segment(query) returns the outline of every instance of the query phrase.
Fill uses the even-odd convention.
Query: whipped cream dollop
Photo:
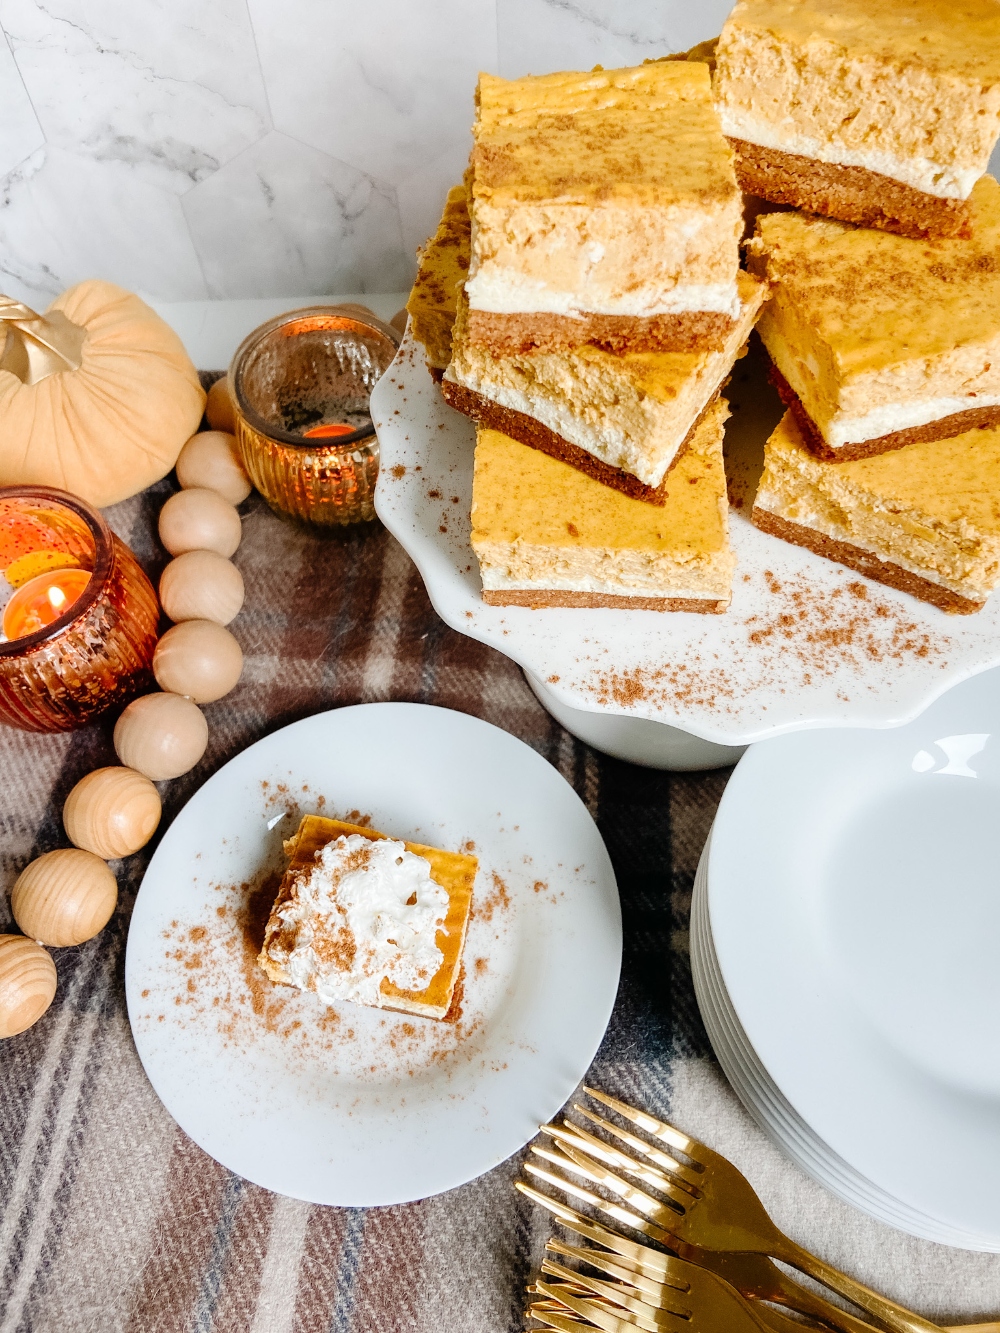
[[[285,965],[292,983],[303,989],[312,989],[327,1003],[346,1000],[377,1007],[382,1007],[381,983],[384,978],[403,990],[425,990],[444,959],[435,938],[446,917],[449,899],[446,890],[431,878],[429,862],[394,839],[371,840],[359,834],[342,835],[323,848],[309,872],[298,880],[294,896],[278,911],[283,923],[294,932],[294,942]]]

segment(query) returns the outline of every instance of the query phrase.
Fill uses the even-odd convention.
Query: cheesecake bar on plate
[[[481,427],[477,429],[472,508],[472,544],[480,564],[484,599],[488,604],[533,607],[608,607],[674,611],[723,612],[729,604],[735,560],[728,541],[728,507],[722,452],[723,426],[728,413],[724,400],[717,399],[705,415],[683,455],[669,475],[664,506],[655,506],[629,497],[560,460],[498,432]]]
[[[450,189],[438,228],[419,253],[417,275],[406,306],[414,337],[424,345],[428,368],[435,379],[439,381],[451,357],[452,329],[456,315],[458,294],[467,275],[471,249],[469,212],[465,186],[459,185]]]
[[[308,814],[284,848],[290,859],[268,921],[258,963],[272,981],[315,992],[327,1003],[346,1001],[434,1018],[447,1015],[458,979],[478,862],[475,857],[393,839],[371,829]]]
[[[756,327],[777,371],[774,379],[810,450],[827,461],[857,459],[1000,422],[1000,183],[986,175],[976,185],[971,196],[972,234],[970,240],[919,241],[794,212],[772,213],[758,217],[756,237],[748,244],[750,269],[770,280],[771,293]]]
[[[629,352],[618,355],[592,345],[498,356],[468,340],[468,305],[461,300],[454,331],[453,357],[441,384],[447,402],[479,423],[559,459],[633,498],[663,506],[673,467],[724,384],[756,320],[766,292],[766,285],[742,271],[738,276],[739,315],[720,350],[695,352]]]
[[[722,348],[739,316],[738,247],[741,234],[741,197],[733,170],[733,156],[713,107],[708,65],[676,60],[617,70],[531,76],[509,81],[483,73],[479,81],[472,161],[472,257],[466,291],[469,302],[468,340],[498,356],[594,343],[612,350],[697,351]]]
[[[953,613],[968,614],[980,610],[1000,579],[1000,427],[973,430],[950,438],[914,444],[902,450],[845,464],[819,461],[807,447],[794,416],[789,411],[766,443],[764,468],[751,518],[760,529]]]
[[[990,0],[739,0],[724,26],[717,46],[714,88],[722,128],[737,152],[736,172],[744,192],[812,212],[916,237],[968,236],[970,223],[967,200],[976,181],[984,174],[1000,131],[1000,5]]]

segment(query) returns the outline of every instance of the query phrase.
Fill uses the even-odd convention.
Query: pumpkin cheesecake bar
[[[737,278],[742,206],[731,153],[713,109],[709,68],[701,62],[655,62],[635,68],[503,79],[482,73],[479,80],[472,160],[472,255],[467,286],[470,342],[500,356],[593,343],[611,350],[720,350],[740,315]]]
[[[806,446],[793,414],[787,412],[766,444],[764,469],[751,517],[760,529],[953,613],[967,614],[980,610],[1000,579],[1000,428],[976,429],[951,438],[914,444],[903,450],[848,463],[832,464],[818,460]]]
[[[766,285],[742,271],[737,277],[741,311],[721,350],[694,352],[630,352],[617,355],[590,344],[567,350],[537,351],[498,357],[468,340],[468,306],[461,300],[454,332],[453,357],[441,384],[446,401],[478,422],[574,466],[599,481],[637,499],[664,505],[669,473],[726,380],[756,320],[766,293]]]
[[[748,248],[750,268],[770,281],[771,293],[757,327],[773,363],[777,388],[796,418],[807,446],[827,461],[857,459],[1000,422],[1000,183],[987,175],[976,184],[970,199],[973,220],[972,239],[923,242],[792,212],[763,214]]]
[[[669,475],[665,504],[660,508],[626,496],[556,458],[493,430],[478,427],[473,484],[472,544],[480,563],[484,601],[491,605],[536,607],[607,607],[672,611],[723,612],[729,605],[734,562],[728,539],[728,508],[722,452],[723,424],[729,412],[723,400],[717,400],[702,420],[686,452]]]
[[[800,0],[739,0],[725,23],[716,49],[715,96],[722,127],[736,151],[736,171],[743,191],[774,202],[915,237],[968,236],[971,219],[967,202],[975,182],[984,174],[1000,131],[1000,6],[992,0]]]
[[[442,216],[436,232],[419,251],[417,276],[406,305],[414,337],[424,345],[428,368],[433,378],[439,381],[451,358],[452,330],[456,315],[458,296],[467,274],[471,250],[469,210],[465,185],[457,185],[449,191]]]
[[[328,1003],[347,1001],[439,1019],[447,1015],[457,983],[478,862],[475,857],[394,839],[371,829],[308,814],[284,848],[290,859],[267,924],[258,963],[272,981],[313,991]]]

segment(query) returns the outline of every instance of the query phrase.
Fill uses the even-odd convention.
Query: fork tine
[[[562,1333],[593,1333],[595,1325],[589,1322],[583,1324],[568,1314],[567,1308],[559,1302],[538,1302],[531,1305],[526,1312],[526,1316]],[[532,1333],[538,1333],[537,1329]]]
[[[592,1333],[595,1326],[591,1323],[581,1323],[564,1312],[567,1308],[560,1303],[552,1303],[553,1309],[547,1308],[547,1303],[538,1302],[530,1306],[526,1312],[527,1317],[563,1333]]]
[[[578,1261],[634,1287],[650,1305],[659,1305],[668,1289],[667,1284],[650,1277],[639,1271],[640,1266],[624,1258],[609,1255],[591,1248],[569,1245],[553,1236],[546,1243],[546,1250]],[[674,1291],[688,1290],[688,1284],[673,1286]]]
[[[553,1174],[527,1160],[523,1165],[526,1172],[589,1204],[613,1219],[648,1236],[652,1239],[667,1245],[679,1243],[672,1236],[659,1226],[619,1206],[591,1193],[573,1182]]]
[[[668,1266],[668,1257],[620,1234],[593,1222],[561,1202],[521,1181],[516,1181],[514,1187],[550,1211],[562,1225],[576,1234],[605,1248],[632,1264],[646,1277],[665,1282]],[[640,1230],[645,1225],[640,1218],[636,1218]]]
[[[568,1139],[572,1144],[609,1165],[614,1165],[634,1176],[653,1188],[658,1190],[676,1203],[681,1211],[691,1202],[691,1195],[680,1188],[661,1171],[637,1161],[568,1120],[564,1120],[563,1126],[550,1125],[542,1126],[542,1132],[548,1134],[560,1142]]]
[[[565,1291],[557,1295],[554,1288],[538,1279],[534,1285],[542,1296],[555,1296],[572,1312],[590,1320],[607,1333],[631,1333],[632,1328],[637,1326],[649,1333],[661,1333],[661,1329],[682,1328],[680,1317],[664,1314],[662,1323],[644,1315],[623,1311],[613,1311],[596,1301],[576,1297]]]
[[[698,1153],[704,1146],[669,1124],[595,1089],[584,1085],[583,1091],[590,1097],[605,1105],[653,1136],[679,1149],[692,1159],[697,1169],[704,1170],[704,1163],[699,1161]]]
[[[596,1162],[592,1166],[576,1163],[566,1153],[564,1145],[560,1144],[561,1151],[557,1152],[533,1143],[530,1147],[531,1153],[572,1173],[580,1175],[596,1184],[602,1184],[602,1168]]]
[[[618,1138],[678,1178],[679,1183],[688,1188],[696,1197],[701,1197],[697,1187],[700,1171],[681,1163],[650,1144],[577,1103],[574,1103],[574,1109],[597,1125]]]
[[[607,1188],[648,1217],[667,1228],[680,1223],[682,1215],[674,1208],[667,1206],[621,1178],[609,1169],[602,1166],[580,1150],[564,1142],[561,1146],[566,1157],[591,1179]]]
[[[654,1303],[644,1299],[637,1289],[628,1284],[609,1283],[601,1279],[571,1270],[554,1261],[545,1259],[541,1267],[541,1273],[569,1280],[572,1286],[582,1286],[587,1290],[623,1308],[657,1322],[657,1314],[661,1311],[666,1315],[689,1319],[693,1313],[688,1306],[667,1302],[662,1294],[658,1293]]]

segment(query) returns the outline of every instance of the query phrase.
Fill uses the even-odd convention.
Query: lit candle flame
[[[51,586],[48,590],[48,599],[53,608],[57,610],[61,609],[65,604],[67,600],[65,592],[60,588],[56,586]]]

